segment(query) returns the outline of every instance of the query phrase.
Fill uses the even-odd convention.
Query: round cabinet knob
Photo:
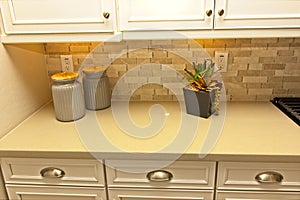
[[[170,172],[162,170],[154,170],[156,171],[152,171],[147,174],[147,178],[149,181],[156,182],[163,182],[172,181],[170,180],[174,177],[173,176]]]
[[[110,13],[105,11],[103,13],[103,17],[107,19],[110,17]]]
[[[62,178],[65,174],[66,173],[62,170],[58,168],[50,167],[46,168],[45,168],[40,171],[41,176],[47,178]]]
[[[218,15],[221,16],[223,16],[224,12],[225,12],[224,9],[222,9],[218,11]]]
[[[262,183],[278,183],[282,182],[283,178],[283,177],[280,173],[274,172],[262,172],[262,173],[257,174],[255,178],[257,182]]]
[[[212,10],[211,9],[206,11],[206,14],[209,18],[212,14]]]

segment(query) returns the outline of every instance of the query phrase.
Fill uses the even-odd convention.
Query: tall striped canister
[[[105,74],[105,67],[97,66],[93,66],[91,67],[87,67],[82,70],[84,74],[83,79],[83,83],[85,102],[86,108],[90,110],[98,110],[106,108],[110,106],[111,104],[111,94],[109,81],[106,75]]]
[[[77,81],[78,73],[74,72],[64,72],[55,74],[51,77],[53,81],[52,90],[53,102],[55,111],[56,119],[63,122],[74,121],[79,119],[85,116],[85,107],[83,89],[81,83]]]

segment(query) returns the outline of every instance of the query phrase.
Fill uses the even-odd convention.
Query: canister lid
[[[92,66],[88,67],[85,67],[82,71],[86,74],[102,73],[105,71],[106,67],[102,66]]]
[[[51,79],[54,81],[58,82],[62,82],[74,80],[78,77],[78,73],[76,72],[60,72],[62,73],[57,73],[51,76]]]

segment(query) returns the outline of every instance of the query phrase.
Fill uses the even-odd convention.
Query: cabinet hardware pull
[[[224,9],[222,9],[218,11],[218,15],[221,16],[223,16],[224,12],[225,12]]]
[[[163,170],[154,170],[156,171],[152,171],[147,174],[147,178],[149,181],[158,182],[165,182],[170,181],[173,177],[173,176],[170,172]]]
[[[106,11],[103,12],[103,17],[107,19],[110,17],[110,13]]]
[[[263,172],[256,175],[255,180],[260,183],[278,183],[282,182],[283,178],[283,177],[280,173],[269,171],[267,172]]]
[[[212,14],[212,10],[211,9],[206,11],[206,14],[209,18]]]
[[[43,177],[48,178],[62,178],[65,174],[66,173],[62,170],[58,168],[50,167],[46,168],[45,168],[40,171],[40,175]]]

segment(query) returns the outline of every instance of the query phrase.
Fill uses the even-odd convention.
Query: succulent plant
[[[202,63],[197,63],[193,62],[194,73],[190,71],[186,68],[184,69],[187,75],[187,79],[190,83],[189,87],[194,90],[197,91],[203,91],[208,92],[212,90],[213,89],[219,88],[219,90],[222,86],[222,84],[216,80],[213,80],[213,76],[215,69],[215,64],[211,59],[207,59]]]

